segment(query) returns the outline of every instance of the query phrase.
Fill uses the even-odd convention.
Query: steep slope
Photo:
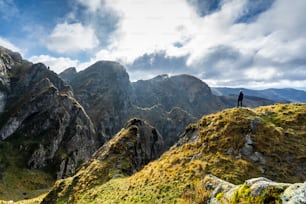
[[[49,70],[42,64],[31,64],[17,58],[18,61],[14,61],[16,57],[10,55],[10,51],[3,49],[0,56],[5,56],[5,60],[1,59],[1,64],[4,65],[1,76],[4,83],[2,83],[2,92],[5,97],[3,104],[4,110],[0,115],[0,168],[1,172],[0,179],[0,198],[15,199],[30,197],[40,192],[34,191],[48,188],[56,178],[60,178],[70,176],[75,173],[77,167],[85,160],[89,158],[98,147],[99,143],[92,122],[82,107],[73,97],[71,89],[53,72]]]
[[[94,122],[100,136],[106,136],[105,140],[107,140],[121,128],[127,119],[127,112],[130,108],[129,93],[129,77],[123,66],[118,63],[109,61],[99,61],[89,67],[85,70],[80,72],[72,79],[71,84],[76,98],[84,107],[87,112]]]
[[[155,128],[146,122],[136,118],[129,120],[123,129],[97,151],[90,161],[84,164],[77,174],[73,177],[65,180],[61,180],[56,183],[55,187],[51,190],[42,203],[57,203],[66,202],[76,203],[80,200],[80,196],[88,190],[104,183],[111,179],[119,178],[129,176],[143,168],[147,163],[159,157],[162,151],[163,141],[162,137]]]
[[[262,176],[280,182],[304,182],[306,178],[306,119],[306,104],[283,104],[252,109],[240,108],[228,109],[216,114],[205,116],[196,124],[191,125],[186,128],[184,135],[179,142],[157,160],[150,163],[138,172],[127,178],[115,178],[99,185],[92,186],[87,182],[88,189],[78,191],[75,203],[102,203],[106,202],[113,203],[161,203],[172,203],[179,202],[183,203],[202,202],[210,196],[209,191],[205,190],[201,182],[207,174],[212,174],[235,184],[243,183],[247,179]],[[80,184],[77,180],[74,184],[70,179],[57,184],[51,192],[58,192],[58,190],[67,188],[66,181],[70,189]],[[106,174],[99,174],[94,178],[104,179]],[[52,194],[53,199],[57,199],[56,194]],[[92,166],[100,167],[93,162]],[[72,191],[69,196],[73,196]]]

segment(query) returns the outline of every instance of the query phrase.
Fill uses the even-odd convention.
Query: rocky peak
[[[78,202],[78,198],[85,191],[94,186],[100,185],[114,178],[129,176],[140,170],[151,161],[155,160],[161,155],[163,148],[163,137],[159,134],[158,130],[143,120],[136,118],[132,118],[125,125],[111,140],[106,143],[94,154],[90,160],[83,165],[74,177],[67,182],[64,180],[58,181],[57,183],[44,199],[42,203],[56,203],[61,199],[65,200],[69,198],[69,202]]]
[[[10,73],[13,69],[14,68],[20,66],[29,66],[32,64],[28,62],[24,60],[23,60],[20,54],[16,52],[14,52],[1,46],[0,47],[0,113],[3,112],[6,103],[8,91],[10,91]]]
[[[21,64],[25,62],[22,58],[20,54],[16,52],[14,52],[1,46],[0,47],[0,71],[1,75],[5,73],[6,71],[6,69],[11,69],[15,66],[19,64]]]
[[[59,74],[59,75],[62,79],[68,83],[72,81],[72,80],[77,74],[76,68],[75,67],[71,67],[64,70],[64,71]]]
[[[131,106],[130,101],[130,93],[129,95],[130,87],[129,77],[123,66],[116,62],[108,61],[99,61],[87,68],[87,69],[80,72],[74,77],[70,84],[71,84],[76,98],[83,106],[95,123],[99,134],[100,133],[107,136],[106,140],[107,140],[120,129],[126,120],[127,112]]]

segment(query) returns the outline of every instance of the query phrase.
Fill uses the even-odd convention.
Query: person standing
[[[242,91],[241,89],[238,97],[238,101],[237,106],[238,108],[240,104],[240,107],[242,107],[243,96],[244,96]]]

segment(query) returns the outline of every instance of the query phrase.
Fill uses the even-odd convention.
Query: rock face
[[[97,138],[93,124],[81,105],[73,98],[72,90],[55,73],[48,70],[46,66],[42,64],[31,64],[23,61],[19,55],[8,51],[1,50],[1,72],[3,92],[5,96],[5,112],[1,114],[0,121],[0,142],[12,146],[12,151],[18,152],[23,158],[24,162],[21,166],[32,168],[46,169],[57,178],[61,178],[73,175],[78,167],[82,162],[90,157],[100,144]]]
[[[0,47],[0,113],[3,112],[6,102],[7,92],[9,91],[10,87],[10,82],[9,71],[15,66],[20,66],[25,65],[23,66],[28,66],[32,63],[30,63],[22,59],[21,55],[19,53],[13,52],[1,46]]]
[[[63,79],[65,81],[69,83],[70,83],[77,74],[76,68],[75,67],[71,67],[69,68],[68,68],[59,74],[59,77]]]
[[[76,99],[81,103],[94,122],[97,129],[98,134],[106,136],[105,140],[109,140],[123,125],[127,118],[127,112],[131,106],[129,99],[129,76],[123,67],[119,63],[107,61],[100,61],[88,67],[86,70],[80,72],[72,79],[71,84],[73,88]]]
[[[263,177],[255,178],[247,180],[241,185],[237,185],[231,184],[212,175],[207,175],[201,182],[202,188],[210,195],[207,197],[203,197],[202,200],[203,202],[212,204],[231,203],[274,203],[295,204],[306,203],[306,183],[287,184],[289,183],[277,183]]]
[[[155,128],[146,122],[137,118],[133,118],[126,123],[124,128],[119,132],[109,141],[100,148],[87,163],[86,162],[74,177],[70,178],[68,182],[63,180],[58,181],[53,188],[44,199],[42,203],[56,203],[60,200],[63,202],[70,202],[75,203],[79,201],[79,197],[84,192],[90,188],[105,183],[111,179],[129,176],[140,170],[151,161],[157,159],[163,151],[163,138]]]
[[[215,112],[221,109],[225,106],[216,96],[212,95],[211,91],[207,84],[196,78],[192,76],[186,75],[181,75],[170,77],[166,75],[161,75],[149,80],[142,80],[132,83],[133,91],[133,100],[134,104],[140,107],[150,107],[159,103],[166,111],[170,111],[174,107],[179,107],[190,113],[192,115],[198,118],[206,114]]]

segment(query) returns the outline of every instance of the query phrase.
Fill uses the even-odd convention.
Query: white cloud
[[[76,23],[70,24],[66,22],[61,24],[56,25],[56,26],[50,35],[48,39],[48,42],[46,42],[48,49],[55,51],[58,53],[76,53],[81,51],[90,50],[98,46],[99,42],[98,38],[96,37],[94,29],[89,26],[84,26],[80,23]]]
[[[65,23],[58,24],[49,36],[46,43],[49,50],[67,54],[83,51],[97,51],[88,62],[74,62],[79,69],[84,68],[98,60],[115,60],[125,64],[130,64],[136,59],[146,54],[164,52],[166,57],[181,57],[187,60],[186,73],[191,73],[199,76],[206,81],[217,86],[225,85],[230,86],[260,86],[265,83],[272,86],[286,84],[290,80],[293,84],[306,87],[305,81],[297,78],[299,74],[291,73],[306,69],[305,55],[306,51],[306,20],[305,16],[306,0],[295,0],[294,3],[287,0],[275,0],[271,8],[260,14],[250,22],[236,22],[245,12],[252,0],[221,0],[220,8],[205,16],[200,17],[193,7],[184,0],[94,0],[90,1],[82,0],[76,0],[83,10],[82,15],[88,15],[87,18],[83,16],[83,22],[77,14],[81,11],[79,6],[74,14],[71,10],[72,22],[81,22],[83,23],[69,23],[68,15]],[[143,66],[143,70],[138,69],[134,74],[143,78],[151,77],[161,70],[147,69]],[[109,27],[109,22],[114,22],[114,25]],[[110,20],[104,16],[113,16]],[[168,69],[163,72],[176,71]],[[107,22],[100,23],[102,19]],[[106,35],[101,35],[104,31]]]
[[[78,60],[73,60],[69,58],[62,57],[58,57],[58,58],[47,55],[41,55],[37,56],[32,56],[29,60],[35,63],[42,63],[50,67],[50,69],[58,73],[62,72],[64,69],[71,67],[78,67],[80,64]]]
[[[0,37],[0,45],[13,51],[20,52],[21,52],[21,49],[19,48],[8,40],[4,38]]]
[[[167,50],[172,51],[167,54],[180,54],[173,44],[176,42],[185,42],[193,31],[192,19],[196,18],[196,14],[193,9],[189,6],[185,0],[170,0],[166,1],[162,0],[148,0],[144,1],[136,0],[121,0],[117,1],[107,0],[106,3],[109,7],[116,11],[120,17],[118,28],[115,33],[111,36],[110,45],[103,51],[104,55],[108,51],[107,55],[114,56],[113,58],[120,58],[124,61],[131,62],[136,58],[146,53],[153,53],[162,50]]]

